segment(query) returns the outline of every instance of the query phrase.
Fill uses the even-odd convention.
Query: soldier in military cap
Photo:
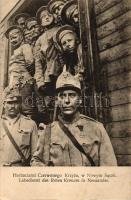
[[[34,121],[29,118],[22,115],[21,112],[21,105],[22,101],[21,96],[18,89],[16,88],[11,88],[7,87],[4,91],[3,98],[3,109],[4,109],[1,121],[1,152],[2,160],[1,165],[4,166],[24,166],[29,165],[32,154],[36,151],[36,146],[38,137],[37,132],[37,127]]]
[[[46,6],[43,6],[39,8],[36,15],[37,17],[38,22],[40,23],[44,30],[44,33],[40,36],[36,42],[35,49],[35,76],[37,85],[40,91],[45,92],[45,87],[49,85],[52,83],[51,76],[57,77],[60,72],[59,67],[59,57],[57,51],[57,50],[54,45],[53,38],[53,37],[58,29],[58,27],[54,26],[54,18],[52,14],[50,13],[49,12]],[[47,91],[49,91],[48,89],[47,87]]]
[[[25,13],[20,13],[14,17],[14,24],[19,26],[23,31],[26,27],[25,21],[30,17],[29,14]]]
[[[89,117],[80,114],[81,96],[81,88],[80,83],[77,76],[73,76],[68,72],[66,71],[64,66],[64,71],[59,77],[56,83],[57,103],[59,110],[58,120],[53,122],[52,124],[47,126],[45,130],[41,134],[38,141],[38,147],[36,152],[35,152],[31,162],[33,166],[113,166],[117,165],[116,158],[108,135],[102,124]]]
[[[25,97],[32,96],[34,81],[33,77],[34,75],[34,59],[32,49],[32,47],[28,44],[24,42],[23,33],[19,26],[12,26],[10,27],[9,27],[5,34],[6,36],[9,40],[13,49],[13,53],[9,61],[9,86],[12,87],[12,88],[17,86],[17,87],[21,88],[22,96],[24,97],[22,98],[25,102]],[[35,106],[36,105],[26,105],[23,101],[22,103],[22,108],[23,112],[27,114],[34,113],[36,109]]]
[[[75,31],[73,27],[69,25],[65,25],[61,27],[60,27],[56,33],[54,38],[54,42],[56,45],[56,46],[60,51],[62,55],[64,62],[67,66],[67,70],[74,75],[79,74],[80,78],[82,79],[84,72],[84,70],[82,62],[82,51],[81,44]]]
[[[34,17],[30,17],[32,18],[28,18],[26,21],[26,27],[29,32],[30,30],[31,39],[31,43],[34,48],[34,46],[36,41],[40,35],[41,33],[41,28],[37,21],[38,20]]]
[[[55,83],[54,82],[57,77],[61,71],[60,72],[59,56],[53,42],[53,36],[58,28],[59,27],[56,27],[54,23],[54,19],[53,15],[49,12],[46,6],[41,6],[38,10],[36,14],[37,20],[38,22],[42,27],[44,31],[41,35],[36,42],[34,49],[35,65],[35,77],[38,90],[39,94],[43,98],[45,103],[49,109],[48,110],[48,114],[49,114],[51,110],[52,113],[52,102],[51,104],[53,94],[54,94]],[[45,109],[40,107],[39,106],[40,110],[41,110]],[[51,98],[48,97],[50,96]]]
[[[76,0],[72,0],[68,2],[64,5],[64,6],[61,12],[61,16],[62,20],[65,24],[67,24],[71,25],[77,29],[79,28],[79,15],[78,8],[78,4]]]
[[[50,12],[51,13],[52,13],[55,19],[55,23],[59,25],[63,24],[62,23],[61,16],[61,11],[64,6],[64,4],[67,2],[64,0],[51,0],[51,2],[50,0],[48,4],[48,8]]]
[[[10,81],[13,76],[13,74],[15,78],[18,74],[18,76],[16,81],[18,81],[19,76],[22,76],[27,82],[27,80],[32,78],[32,70],[33,72],[32,66],[33,62],[34,62],[32,50],[31,46],[29,44],[25,44],[24,41],[23,32],[20,27],[14,25],[14,26],[9,27],[6,32],[5,35],[11,44],[11,45],[13,49],[13,54],[10,59],[9,64],[9,71]]]
[[[32,45],[32,32],[26,28],[24,32],[24,39],[25,43]]]

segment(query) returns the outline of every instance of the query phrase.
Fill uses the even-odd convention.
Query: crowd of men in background
[[[21,13],[14,17],[14,25],[8,28],[5,35],[9,40],[13,49],[13,53],[9,61],[9,86],[13,88],[14,87],[19,87],[22,97],[22,111],[27,117],[27,115],[34,119],[34,118],[38,110],[39,114],[47,113],[46,107],[54,109],[52,105],[55,88],[56,80],[63,70],[63,66],[66,65],[67,71],[74,75],[78,74],[78,76],[82,77],[84,70],[81,63],[82,62],[81,55],[81,47],[79,37],[79,31],[78,8],[76,1],[51,0],[47,6],[43,6],[39,8],[36,14],[36,17],[31,17],[25,13]],[[50,117],[46,116],[47,122]]]

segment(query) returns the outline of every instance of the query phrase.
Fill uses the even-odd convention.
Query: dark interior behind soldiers
[[[117,162],[110,139],[103,125],[96,120],[82,114],[83,98],[82,93],[85,77],[85,67],[83,66],[82,47],[80,36],[79,23],[79,17],[77,0],[50,0],[47,5],[44,4],[36,11],[35,16],[28,15],[28,13],[20,13],[14,17],[13,22],[6,32],[5,35],[10,42],[12,51],[9,58],[8,71],[9,78],[8,87],[4,89],[3,110],[1,122],[2,132],[1,136],[2,150],[2,165],[5,166],[116,166]],[[32,106],[29,101],[32,97],[35,103]],[[42,97],[42,105],[40,103]]]

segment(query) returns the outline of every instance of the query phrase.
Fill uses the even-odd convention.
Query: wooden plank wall
[[[95,4],[95,8],[97,31],[97,36],[99,53],[100,63],[100,74],[104,69],[107,73],[107,79],[108,93],[110,100],[109,116],[106,125],[109,134],[120,166],[125,166],[131,165],[131,0],[94,0]]]

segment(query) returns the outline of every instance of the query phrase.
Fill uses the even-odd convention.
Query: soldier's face
[[[76,47],[76,38],[74,34],[72,33],[68,33],[62,37],[61,42],[62,48],[64,52],[70,52],[70,53],[74,52],[74,51]]]
[[[79,95],[76,91],[69,89],[67,90],[65,90],[58,93],[57,102],[62,114],[64,115],[68,115],[69,116],[73,115],[77,112],[79,107],[80,107],[81,100]]]
[[[79,17],[78,8],[76,8],[74,12],[74,14],[73,12],[71,19],[72,17],[73,24],[78,24],[79,22]]]
[[[46,27],[50,25],[51,23],[52,25],[53,19],[53,15],[49,13],[49,12],[45,10],[45,12],[44,10],[41,14],[41,25],[44,27]]]
[[[27,28],[29,31],[31,35],[31,38],[32,40],[36,38],[40,35],[40,27],[38,23],[36,22],[38,21],[30,21],[29,23],[28,21]]]
[[[31,30],[32,36],[32,38],[35,38],[39,36],[40,34],[40,27],[37,23],[33,25],[30,30]]]
[[[14,48],[18,47],[21,43],[23,39],[23,37],[22,33],[18,30],[14,31],[11,31],[9,34],[9,40],[11,44]]]
[[[32,36],[31,31],[27,30],[24,32],[24,38],[26,43],[30,43],[32,38]]]
[[[64,8],[64,3],[63,2],[59,2],[55,7],[53,10],[53,13],[54,17],[57,21],[61,20],[61,13],[63,6]]]
[[[25,28],[25,23],[26,19],[24,17],[20,17],[17,21],[18,24],[22,30]]]
[[[20,105],[18,101],[7,101],[6,103],[5,101],[4,107],[6,116],[11,117],[12,118],[17,116],[20,111]]]

